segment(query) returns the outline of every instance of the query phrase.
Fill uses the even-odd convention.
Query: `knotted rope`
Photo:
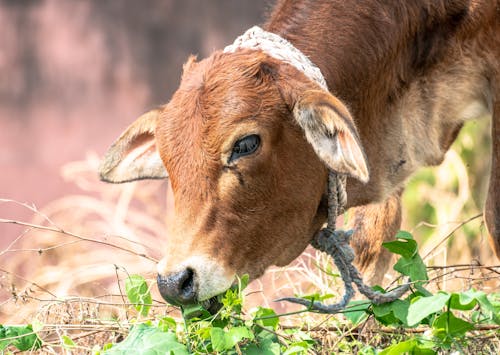
[[[406,284],[386,293],[375,291],[363,282],[362,278],[359,272],[352,263],[354,260],[354,252],[349,243],[353,232],[352,230],[346,231],[341,230],[335,231],[336,217],[343,213],[346,205],[346,177],[338,175],[330,170],[328,180],[328,217],[327,226],[319,231],[311,241],[311,245],[315,248],[330,255],[333,259],[339,271],[345,286],[345,292],[341,301],[331,305],[326,305],[318,301],[313,301],[301,298],[289,297],[279,299],[278,301],[286,301],[307,306],[309,310],[321,313],[336,313],[344,309],[355,294],[353,283],[357,286],[358,290],[375,304],[380,304],[390,302],[400,298],[405,293],[409,290],[410,285]]]

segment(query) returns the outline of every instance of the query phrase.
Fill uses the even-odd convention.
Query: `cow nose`
[[[187,268],[181,271],[164,276],[159,274],[157,278],[158,286],[161,296],[168,302],[175,305],[196,303],[197,297],[197,290],[194,281],[194,272],[191,268]]]

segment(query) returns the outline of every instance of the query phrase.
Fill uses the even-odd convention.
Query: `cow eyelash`
[[[229,163],[243,156],[250,155],[256,151],[260,144],[260,136],[253,134],[244,137],[236,141],[233,146],[231,154],[229,159]]]

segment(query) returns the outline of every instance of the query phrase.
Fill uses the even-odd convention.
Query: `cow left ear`
[[[167,178],[168,175],[156,147],[155,131],[157,118],[161,111],[157,109],[148,112],[139,117],[135,122],[131,124],[113,144],[106,153],[99,168],[99,173],[101,180],[113,183],[121,183],[144,179],[160,179]]]
[[[319,90],[307,90],[299,97],[294,106],[293,111],[294,117],[305,133],[306,138],[322,161],[333,171],[351,176],[365,183],[369,180],[369,175],[365,155],[360,143],[357,131],[348,110],[344,104],[328,92]]]

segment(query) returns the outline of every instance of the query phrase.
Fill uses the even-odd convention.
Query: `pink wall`
[[[9,198],[42,206],[55,199],[79,189],[61,179],[60,168],[68,162],[84,159],[87,152],[94,152],[101,155],[122,130],[141,113],[156,105],[167,101],[178,84],[182,64],[190,53],[204,57],[214,49],[222,47],[252,25],[263,21],[263,12],[267,9],[265,0],[238,0],[200,1],[196,0],[112,1],[21,0],[0,2],[0,198]],[[0,204],[0,218],[29,219],[30,214],[9,204]],[[0,224],[0,246],[14,238],[20,230]]]

